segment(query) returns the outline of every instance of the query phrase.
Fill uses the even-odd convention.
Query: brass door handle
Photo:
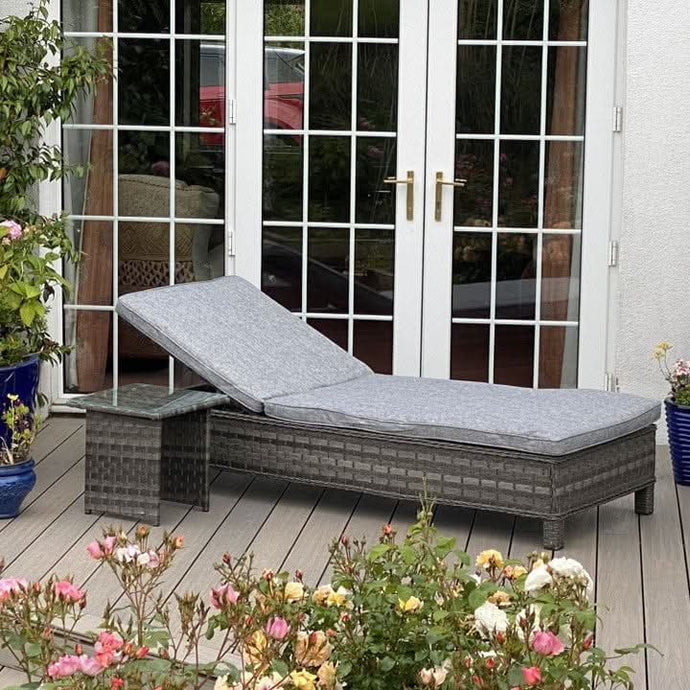
[[[407,186],[406,195],[406,217],[408,221],[412,221],[414,217],[414,172],[408,169],[406,179],[397,179],[394,177],[388,177],[383,180],[383,184],[404,184]]]
[[[443,172],[439,171],[436,173],[435,194],[435,221],[442,221],[442,200],[443,186],[462,187],[466,185],[467,180],[465,179],[444,180]]]

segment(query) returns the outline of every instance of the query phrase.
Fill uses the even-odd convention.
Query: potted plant
[[[11,518],[18,515],[23,500],[34,486],[36,479],[33,460],[30,455],[33,442],[40,425],[40,420],[17,395],[9,394],[5,399],[6,403],[1,417],[9,432],[9,442],[3,438],[0,442],[0,518]]]
[[[76,260],[77,256],[70,241],[66,216],[45,217],[39,214],[36,205],[36,186],[41,182],[58,180],[69,174],[83,174],[83,167],[67,165],[59,148],[45,142],[45,129],[53,120],[70,117],[76,101],[110,73],[110,63],[102,54],[92,55],[82,47],[66,43],[58,22],[48,20],[47,0],[40,0],[26,17],[0,18],[0,137],[0,400],[5,401],[8,394],[16,395],[32,410],[36,401],[40,361],[56,362],[68,350],[49,336],[46,317],[50,302],[57,289],[69,287],[56,268],[61,260]],[[10,441],[10,432],[4,422],[0,422],[0,436],[7,445]],[[65,55],[60,62],[51,59],[64,51]]]
[[[669,364],[669,351],[673,348],[669,342],[661,341],[654,351],[654,356],[664,377],[671,387],[671,394],[664,400],[670,450],[673,466],[675,480],[677,484],[690,485],[690,360],[678,359],[673,364]]]

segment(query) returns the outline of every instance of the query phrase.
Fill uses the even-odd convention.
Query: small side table
[[[208,409],[229,403],[229,398],[222,394],[188,389],[169,392],[167,387],[144,384],[133,384],[70,400],[69,405],[86,410],[85,513],[102,512],[125,518],[133,518],[154,525],[160,525],[160,500],[169,500],[196,505],[206,512],[209,508],[209,434]]]

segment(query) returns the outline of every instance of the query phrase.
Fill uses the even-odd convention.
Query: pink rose
[[[100,545],[98,541],[93,541],[87,545],[87,551],[92,559],[98,560],[103,558],[105,554]]]
[[[226,585],[212,589],[210,593],[210,600],[213,607],[217,609],[221,609],[237,602],[239,595],[232,587],[232,586],[228,584]]]
[[[268,621],[265,627],[265,631],[268,636],[276,640],[283,640],[289,632],[290,627],[286,620],[280,617],[274,617]]]
[[[28,584],[26,580],[18,578],[8,578],[0,580],[0,602],[4,601],[12,594],[18,594],[24,591],[28,588]]]
[[[109,536],[104,539],[103,544],[103,549],[106,556],[112,555],[116,544],[116,537],[112,536]]]
[[[80,669],[80,657],[73,655],[64,655],[55,662],[49,665],[47,672],[51,678],[64,678],[72,675]]]
[[[541,680],[541,673],[539,667],[534,666],[532,667],[525,667],[521,668],[523,677],[527,685],[532,686],[538,684]]]
[[[120,651],[124,643],[122,639],[119,635],[107,631],[103,631],[99,635],[94,647],[96,654],[96,659],[102,668],[107,668],[115,661],[119,661],[122,655]]]
[[[97,676],[104,668],[96,658],[89,657],[86,655],[82,655],[79,659],[79,670],[84,674],[90,676]]]
[[[555,656],[560,654],[564,651],[564,647],[559,638],[550,631],[546,632],[538,631],[533,634],[532,647],[535,652],[544,656]]]
[[[23,233],[23,229],[19,224],[14,221],[10,220],[6,220],[1,222],[0,223],[0,227],[4,227],[8,229],[7,237],[13,240],[19,239]]]
[[[58,581],[53,584],[53,590],[60,600],[70,603],[77,603],[83,600],[85,596],[85,592],[81,590],[69,580],[61,580],[63,581]]]

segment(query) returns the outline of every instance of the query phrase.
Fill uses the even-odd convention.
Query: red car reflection
[[[280,47],[266,47],[264,54],[264,128],[269,129],[301,129],[303,120],[304,66],[304,50]],[[225,49],[224,45],[202,44],[200,51],[200,125],[207,127],[223,127],[225,120]],[[222,146],[223,134],[206,134],[201,137],[204,144],[211,146]]]

